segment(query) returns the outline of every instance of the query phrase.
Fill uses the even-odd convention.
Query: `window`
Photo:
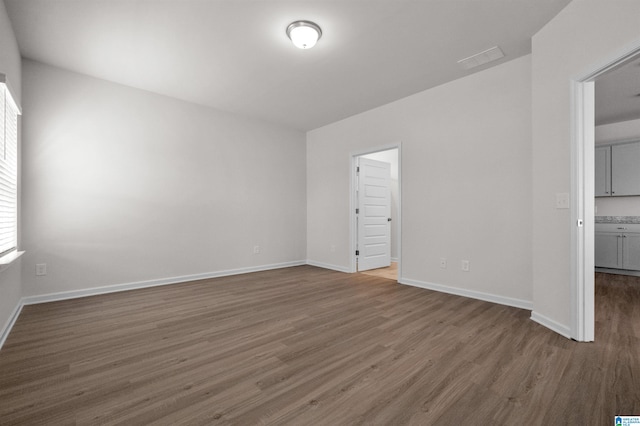
[[[4,75],[0,73],[0,256],[7,254],[17,248],[17,173],[18,161],[17,157],[18,121],[19,109],[11,94]]]

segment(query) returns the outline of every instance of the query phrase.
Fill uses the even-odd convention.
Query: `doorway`
[[[634,49],[592,68],[590,72],[572,82],[573,104],[573,134],[571,148],[572,178],[571,182],[572,200],[571,205],[572,233],[571,237],[572,257],[572,312],[571,337],[579,341],[593,341],[595,337],[595,262],[594,258],[595,248],[595,178],[595,82],[604,76],[640,58],[640,45]]]
[[[401,145],[397,144],[362,151],[351,154],[351,171],[350,238],[352,251],[351,272],[360,272],[366,270],[368,275],[374,275],[399,280],[401,276]],[[384,164],[388,164],[389,184],[389,210],[383,210],[383,204],[374,199],[368,213],[359,205],[366,199],[363,186],[367,177],[363,175],[365,168],[373,164],[371,175],[384,175]],[[387,246],[381,241],[385,230],[389,232],[389,242]],[[382,187],[374,182],[373,191],[382,191]],[[378,217],[367,217],[367,214],[372,215]],[[385,254],[382,250],[389,250]]]

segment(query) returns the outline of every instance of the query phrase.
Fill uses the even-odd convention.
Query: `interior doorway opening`
[[[598,80],[640,58],[640,45],[635,48],[604,61],[573,82],[573,113],[574,121],[571,151],[572,159],[572,200],[571,204],[572,236],[572,314],[571,337],[578,341],[593,341],[595,336],[595,262],[596,174],[596,94],[595,85]]]
[[[401,150],[400,143],[354,153],[351,157],[351,206],[350,221],[352,254],[351,271],[364,273],[398,281],[401,276]]]

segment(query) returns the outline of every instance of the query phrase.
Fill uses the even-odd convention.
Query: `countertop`
[[[640,216],[595,216],[595,223],[601,223],[622,224],[640,224]]]

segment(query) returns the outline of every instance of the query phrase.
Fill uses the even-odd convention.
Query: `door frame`
[[[351,257],[349,272],[353,273],[357,272],[357,259],[355,253],[357,234],[357,229],[355,208],[357,204],[356,195],[357,186],[356,167],[358,157],[365,155],[394,149],[398,149],[398,214],[397,221],[398,225],[397,240],[398,262],[398,283],[402,276],[402,153],[401,140],[388,145],[373,147],[357,151],[351,152],[349,160],[350,174],[349,232],[350,249]]]
[[[571,99],[571,205],[570,213],[571,245],[571,339],[588,342],[595,340],[595,281],[594,277],[595,263],[594,259],[595,215],[594,207],[595,191],[594,181],[595,177],[595,80],[602,75],[638,58],[640,54],[640,41],[635,45],[613,53],[602,61],[593,65],[570,81]]]

